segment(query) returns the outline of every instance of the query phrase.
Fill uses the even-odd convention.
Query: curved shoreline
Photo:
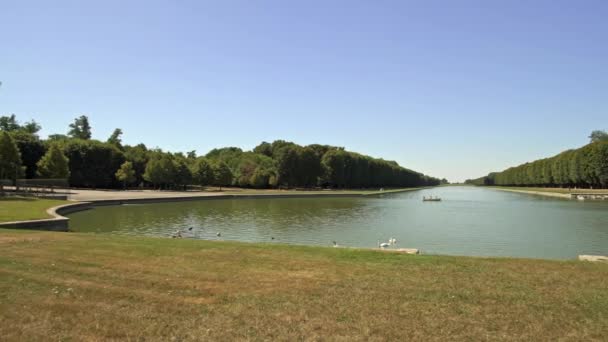
[[[69,218],[64,216],[75,212],[91,209],[97,206],[107,206],[129,204],[140,204],[191,201],[216,200],[239,199],[265,199],[288,198],[334,198],[357,197],[368,197],[427,189],[428,187],[414,188],[390,190],[366,193],[336,193],[282,194],[237,194],[215,195],[161,197],[135,198],[113,199],[105,199],[81,201],[65,204],[47,209],[46,212],[52,218],[42,219],[7,222],[0,223],[0,228],[26,229],[37,230],[60,231],[69,232]]]

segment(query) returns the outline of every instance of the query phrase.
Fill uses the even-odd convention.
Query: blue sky
[[[68,124],[79,114],[90,116],[94,138],[105,140],[116,126],[124,129],[123,141],[130,144],[141,142],[173,151],[197,150],[202,154],[215,147],[234,146],[250,149],[263,140],[285,139],[303,144],[324,143],[399,162],[407,167],[455,182],[584,145],[591,130],[608,129],[608,1],[261,1],[4,1],[0,2],[0,45],[0,114],[15,113],[22,122],[33,118],[43,125],[42,135],[66,132]]]

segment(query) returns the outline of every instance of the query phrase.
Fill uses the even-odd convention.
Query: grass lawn
[[[586,262],[401,255],[372,251],[262,244],[112,236],[106,235],[0,230],[0,336],[7,341],[38,340],[110,340],[114,339],[176,341],[222,340],[398,340],[606,340],[608,328],[608,264]]]
[[[0,222],[8,222],[26,220],[42,219],[52,217],[45,212],[49,208],[63,204],[69,203],[68,201],[56,200],[41,199],[18,197],[9,197],[7,198],[0,198]]]

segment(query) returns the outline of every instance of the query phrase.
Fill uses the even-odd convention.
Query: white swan
[[[384,243],[380,243],[379,239],[378,241],[378,247],[381,248],[386,248],[390,246],[389,243],[383,242]]]

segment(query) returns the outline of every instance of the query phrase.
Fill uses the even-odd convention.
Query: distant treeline
[[[301,146],[295,143],[279,140],[271,143],[263,142],[251,151],[244,151],[236,147],[215,149],[203,156],[197,156],[195,151],[184,153],[172,153],[156,149],[150,149],[143,144],[133,146],[123,145],[121,140],[122,130],[118,129],[104,142],[91,139],[91,129],[87,116],[76,118],[67,135],[55,134],[44,140],[38,137],[39,125],[33,121],[21,125],[12,114],[0,118],[0,159],[0,179],[31,178],[68,178],[70,186],[97,188],[117,188],[125,186],[140,186],[162,188],[180,188],[189,185],[235,186],[256,188],[301,187],[365,188],[372,187],[406,187],[436,185],[442,181],[399,166],[396,162],[378,159],[348,151],[341,147],[318,145]],[[15,159],[10,144],[17,146],[19,160]],[[2,152],[2,145],[6,145],[6,152]]]
[[[591,143],[578,149],[568,150],[550,158],[538,160],[507,169],[501,172],[495,172],[479,178],[468,180],[464,183],[479,185],[522,186],[559,187],[583,187],[604,188],[608,186],[608,133],[601,131],[595,131],[590,135]]]

